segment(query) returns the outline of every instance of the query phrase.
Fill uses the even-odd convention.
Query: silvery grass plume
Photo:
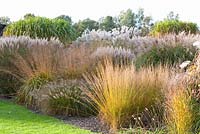
[[[182,69],[183,69],[187,67],[191,62],[192,61],[185,61],[178,66]]]
[[[88,31],[85,33],[74,42],[74,44],[87,44],[93,46],[96,44],[98,47],[101,46],[112,46],[117,47],[122,46],[120,47],[131,49],[133,53],[137,56],[138,56],[146,52],[152,48],[152,46],[157,45],[157,46],[174,45],[180,44],[189,48],[193,47],[191,44],[196,41],[200,39],[200,35],[188,34],[184,32],[182,32],[177,35],[173,34],[169,34],[161,37],[156,37],[146,36],[144,37],[136,36],[135,32],[133,28],[122,27],[121,29],[117,28],[116,28],[109,32],[102,30],[96,30]]]
[[[32,39],[29,37],[22,36],[20,37],[4,37],[0,38],[0,56],[2,63],[1,61],[0,67],[1,71],[7,72],[22,78],[23,79],[32,76],[36,73],[46,71],[53,71],[55,66],[56,66],[54,59],[55,59],[55,55],[52,54],[54,54],[59,50],[63,49],[61,44],[58,40],[50,39],[52,40],[48,41],[45,39]]]
[[[198,49],[200,49],[200,41],[197,41],[193,43],[193,46],[197,48]]]
[[[113,31],[108,31],[108,32],[104,30],[96,30],[88,31],[88,30],[83,33],[82,36],[77,39],[77,41],[82,42],[86,42],[94,40],[111,40],[112,42],[113,38],[127,38],[127,39],[131,37],[132,36],[134,36],[134,30],[131,26],[131,28],[125,27],[127,26],[123,26],[120,28],[115,28],[111,30]]]
[[[92,57],[99,58],[107,57],[111,57],[115,59],[116,58],[128,59],[132,60],[136,57],[135,56],[131,51],[130,49],[126,49],[121,47],[117,48],[119,47],[108,46],[106,47],[101,47],[97,48],[97,49],[92,55]]]

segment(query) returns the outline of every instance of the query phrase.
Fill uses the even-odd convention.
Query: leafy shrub
[[[141,67],[142,66],[146,66],[153,65],[153,66],[161,64],[163,65],[167,64],[172,66],[187,60],[193,60],[193,59],[195,55],[196,51],[194,48],[188,47],[181,45],[178,44],[174,46],[173,45],[155,46],[154,46],[147,52],[138,57],[135,62],[137,68]]]
[[[194,34],[198,32],[198,28],[197,24],[189,22],[184,22],[176,20],[164,20],[166,21],[161,21],[156,23],[152,29],[151,34],[154,35],[162,35],[166,34],[173,33],[177,34],[184,31],[184,32],[188,33],[192,33]]]
[[[41,38],[50,40],[52,38],[58,39],[62,42],[64,43],[68,43],[72,41],[76,38],[75,32],[73,28],[70,23],[64,20],[60,19],[51,19],[40,17],[29,17],[29,18],[22,20],[20,20],[9,25],[6,28],[3,35],[6,36],[29,36],[32,38]]]
[[[145,68],[138,71],[137,73],[134,66],[124,67],[126,66],[114,66],[110,61],[105,63],[105,65],[100,66],[97,70],[97,74],[93,73],[91,76],[91,74],[85,75],[85,78],[92,90],[84,90],[86,94],[96,105],[96,110],[100,112],[105,122],[109,124],[111,128],[115,130],[121,126],[129,125],[132,116],[143,111],[147,107],[154,105],[162,100],[162,89],[167,85],[165,85],[168,80],[169,76],[169,72],[167,68],[163,68],[159,67],[154,69],[155,68]]]

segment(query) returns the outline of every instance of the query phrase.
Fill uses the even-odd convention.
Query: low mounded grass
[[[89,131],[80,129],[73,126],[69,125],[63,123],[58,120],[51,117],[40,115],[35,114],[21,106],[16,105],[10,102],[0,100],[0,134],[85,134],[92,133]]]

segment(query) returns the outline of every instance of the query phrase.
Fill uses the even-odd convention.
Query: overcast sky
[[[17,19],[23,18],[24,14],[28,13],[32,13],[39,16],[43,16],[53,18],[63,14],[71,16],[74,22],[90,17],[92,19],[97,20],[101,17],[109,15],[113,16],[117,16],[120,12],[120,11],[129,9],[129,8],[136,12],[140,8],[144,8],[145,14],[153,17],[154,21],[164,19],[170,11],[174,11],[175,13],[179,13],[180,19],[182,20],[196,22],[199,26],[200,22],[200,0],[0,0],[0,16],[6,16],[10,17],[12,21],[19,20]]]

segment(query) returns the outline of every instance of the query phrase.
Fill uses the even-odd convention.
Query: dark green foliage
[[[152,29],[151,34],[154,35],[162,35],[170,33],[174,33],[177,34],[184,31],[184,32],[188,33],[192,33],[194,34],[198,32],[198,27],[196,23],[189,22],[185,22],[177,20],[166,20],[158,22],[157,22]]]
[[[66,15],[61,15],[55,18],[56,19],[62,19],[70,23],[71,24],[72,24],[72,20],[70,16]]]
[[[0,24],[0,36],[4,35],[3,34],[3,31],[6,26],[5,24],[1,24],[1,21]]]
[[[117,26],[113,17],[111,16],[105,16],[107,17],[103,18],[101,23],[100,24],[100,29],[108,31],[110,31],[115,28],[117,27]]]
[[[122,26],[133,27],[138,33],[138,35],[143,36],[147,35],[149,32],[153,24],[152,22],[152,18],[151,16],[147,16],[144,14],[144,10],[140,8],[135,14],[131,9],[128,9],[128,10],[124,12],[124,11],[121,12],[118,18],[119,18],[119,22],[120,26]]]
[[[11,21],[9,17],[5,16],[1,17],[0,18],[0,24],[2,24],[7,25],[11,23]]]
[[[99,27],[99,23],[95,21],[88,18],[89,19],[82,20],[84,21],[79,21],[79,22],[74,24],[74,28],[76,29],[77,35],[77,36],[81,36],[83,32],[87,29],[90,31],[94,29],[95,30],[97,30]]]
[[[22,84],[18,79],[9,74],[6,74],[2,72],[0,74],[0,96],[9,97],[14,96],[16,93],[20,88],[20,87]]]
[[[170,11],[166,18],[166,20],[179,20],[179,14],[176,14],[172,11]]]
[[[60,40],[63,43],[69,43],[76,39],[75,31],[71,24],[67,21],[62,19],[50,19],[42,17],[29,17],[23,20],[20,20],[11,24],[5,29],[4,36],[11,36],[15,35],[16,36],[20,36],[24,35],[25,36],[29,36],[32,38],[44,38],[50,40],[51,38],[55,38]]]
[[[35,15],[31,13],[28,13],[24,15],[24,19],[27,19],[31,17],[35,17]]]
[[[135,16],[136,18],[135,13],[132,13],[134,12],[130,9],[126,10],[128,11],[122,11],[119,16],[119,22],[121,26],[123,26],[134,27],[136,22],[135,21]]]
[[[175,65],[184,61],[188,60],[192,61],[196,52],[194,48],[190,48],[182,46],[183,45],[169,46],[171,45],[167,46],[168,45],[164,46],[153,46],[150,51],[149,51],[145,53],[139,57],[137,58],[135,63],[137,68],[141,67],[142,66],[147,66],[152,65],[154,66],[159,64],[166,65],[166,64],[171,65]]]

